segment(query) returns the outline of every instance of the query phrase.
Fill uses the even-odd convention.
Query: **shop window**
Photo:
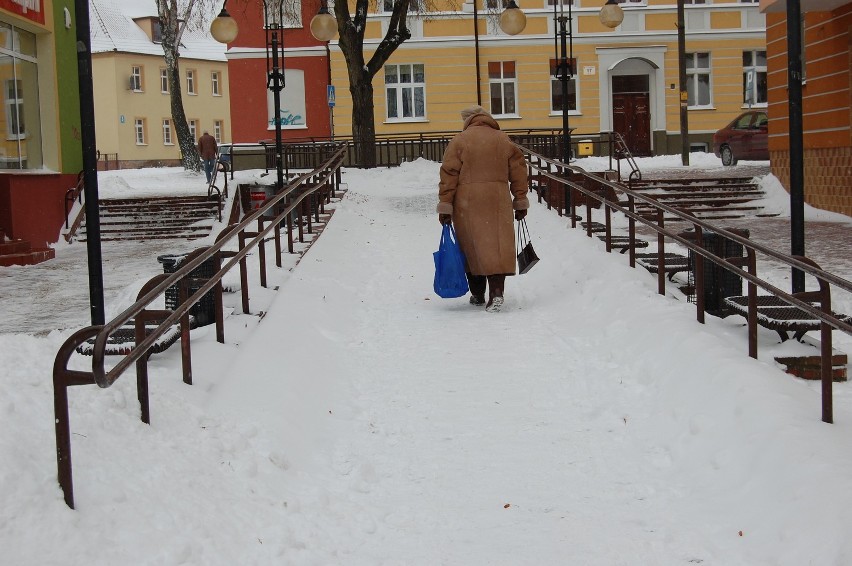
[[[37,169],[42,167],[43,162],[38,79],[39,74],[38,61],[35,56],[35,34],[14,27],[4,22],[0,22],[0,90],[3,108],[0,112],[0,132],[6,132],[0,140],[0,169]]]

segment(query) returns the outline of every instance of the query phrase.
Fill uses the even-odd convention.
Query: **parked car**
[[[714,154],[721,158],[723,165],[728,166],[734,165],[740,160],[769,160],[768,143],[768,117],[766,111],[749,111],[740,115],[726,126],[715,133],[713,138]]]

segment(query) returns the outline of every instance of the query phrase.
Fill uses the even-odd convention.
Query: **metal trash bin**
[[[213,291],[206,293],[188,312],[196,319],[196,326],[203,326],[215,323],[215,301]],[[156,258],[163,266],[163,273],[170,274],[176,272],[188,254],[164,254]],[[189,278],[208,279],[214,275],[215,266],[214,259],[210,258],[190,273]],[[181,305],[178,285],[174,285],[166,289],[165,296],[165,307],[170,310],[174,310]],[[204,282],[190,282],[187,291],[187,296],[194,294]]]
[[[730,309],[725,302],[726,297],[742,296],[742,277],[709,260],[705,259],[704,264],[704,300],[705,312],[717,316],[724,316],[730,313]],[[702,247],[717,256],[723,258],[740,258],[744,256],[744,248],[742,244],[728,239],[712,231],[704,230],[702,234]],[[696,303],[695,278],[696,254],[690,249],[688,255],[688,285],[692,292],[688,297],[689,302]],[[746,229],[724,228],[728,231],[748,239],[750,232]],[[694,229],[688,229],[679,235],[695,241],[696,237]]]

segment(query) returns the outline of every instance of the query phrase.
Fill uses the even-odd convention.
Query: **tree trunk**
[[[197,146],[197,141],[193,137],[188,125],[183,105],[179,65],[178,61],[174,59],[173,66],[167,62],[168,83],[169,81],[172,120],[181,154],[181,163],[185,169],[197,172],[201,171],[201,161]]]
[[[182,18],[179,14],[178,4],[176,0],[156,0],[162,35],[161,41],[166,65],[170,96],[172,125],[180,148],[182,165],[185,169],[197,172],[201,171],[201,161],[197,146],[197,140],[193,139],[187,122],[182,99],[181,80],[179,68],[179,52],[181,36],[195,4],[195,0],[189,0]]]
[[[362,74],[360,81],[350,83],[350,91],[353,102],[353,109],[352,113],[353,121],[352,129],[356,160],[359,166],[363,168],[375,168],[377,162],[375,145],[376,141],[374,115],[373,87],[371,79]]]

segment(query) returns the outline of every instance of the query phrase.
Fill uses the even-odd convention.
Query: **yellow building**
[[[409,26],[412,36],[393,55],[374,80],[377,134],[458,130],[460,125],[459,110],[480,100],[483,107],[491,111],[505,129],[562,128],[561,87],[554,73],[557,52],[555,15],[568,15],[569,5],[554,6],[560,0],[522,0],[518,3],[528,19],[525,30],[513,37],[500,31],[491,0],[479,1],[476,19],[471,1],[454,11],[446,1],[424,18],[413,18]],[[576,139],[612,131],[622,133],[635,155],[680,153],[679,61],[677,42],[677,4],[669,0],[623,2],[624,22],[613,30],[602,25],[598,16],[604,0],[578,0],[572,5],[570,22],[574,75],[569,86],[569,120]],[[756,3],[723,1],[689,4],[685,5],[685,63],[687,71],[690,144],[695,148],[712,151],[712,134],[749,106],[766,107],[766,61],[765,20]],[[335,129],[338,134],[351,133],[351,107],[345,61],[332,41],[331,81],[336,87]],[[388,2],[380,2],[367,27],[364,55],[369,58],[387,28],[390,15]]]
[[[116,159],[119,167],[136,167],[158,165],[178,165],[180,151],[171,114],[171,102],[162,47],[159,41],[159,23],[154,2],[134,5],[117,0],[92,0],[90,4],[97,147],[102,159],[109,160],[111,168]],[[187,30],[183,37],[179,64],[183,103],[188,124],[195,140],[206,130],[220,142],[230,142],[230,109],[227,65],[223,46],[204,33]]]

